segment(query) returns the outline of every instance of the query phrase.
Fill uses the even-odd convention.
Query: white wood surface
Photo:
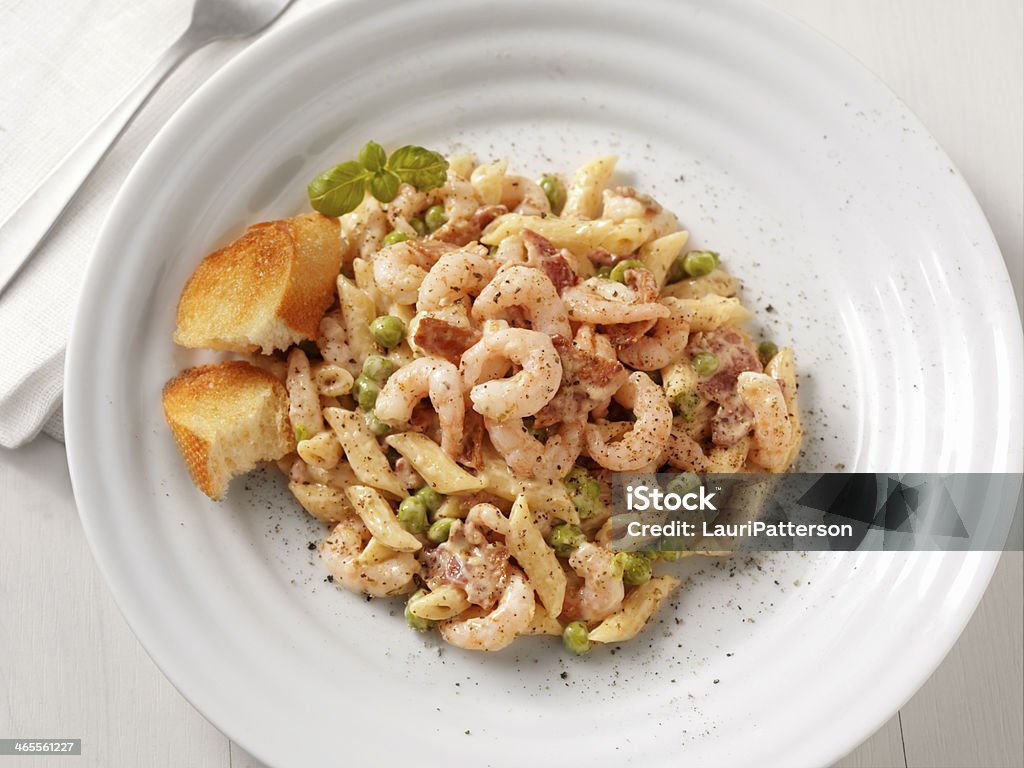
[[[74,765],[260,768],[258,763],[226,739],[179,695],[140,647],[113,602],[90,555],[76,515],[62,445],[42,437],[21,451],[0,451],[0,737],[82,737],[83,754]],[[892,87],[927,124],[972,186],[996,233],[1020,299],[1024,272],[1024,34],[1024,5],[1018,0],[859,0],[772,0],[771,4],[802,19],[853,53]],[[1024,765],[1024,636],[1022,554],[1005,554],[983,602],[958,644],[927,684],[876,734],[836,765],[851,768]],[[82,46],[93,18],[59,12],[70,6],[60,2],[45,26],[30,31],[35,49]],[[172,81],[130,133],[126,147],[141,146],[187,89]],[[79,54],[73,77],[128,87],[132,73],[112,71]],[[239,46],[221,44],[189,62],[190,71],[211,71]],[[105,21],[132,31],[133,16],[149,3],[102,2],[126,11]],[[0,44],[19,17],[19,2],[0,0]],[[59,109],[58,94],[39,93],[32,110]],[[35,161],[41,169],[71,145],[49,145]],[[9,758],[13,765],[53,765],[55,758]],[[168,0],[184,26],[188,11],[185,0]],[[0,106],[8,104],[5,75],[0,72]],[[137,66],[144,66],[154,53],[139,46]],[[0,132],[16,129],[6,113],[0,117]],[[111,160],[128,165],[134,158],[124,149]],[[297,12],[323,1],[299,0]],[[3,194],[15,199],[19,192],[8,185]],[[28,67],[48,60],[43,54]]]

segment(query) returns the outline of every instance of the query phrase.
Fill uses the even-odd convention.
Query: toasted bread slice
[[[175,341],[184,347],[234,351],[244,353],[259,350],[268,353],[316,336],[320,319],[334,299],[342,253],[339,220],[312,213],[276,221],[256,224],[236,241],[207,256],[199,265],[187,282],[178,303]]]
[[[166,384],[163,391],[163,404],[165,415],[179,449],[198,488],[215,500],[223,497],[231,477],[252,469],[261,461],[278,459],[295,448],[294,436],[288,418],[288,396],[285,388],[273,375],[244,361],[229,361],[185,370]]]

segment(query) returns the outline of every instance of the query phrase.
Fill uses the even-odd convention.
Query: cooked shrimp
[[[493,504],[482,502],[474,505],[468,512],[464,522],[466,539],[472,544],[482,546],[488,543],[486,537],[482,532],[480,528],[486,528],[502,536],[507,536],[510,530],[508,518]]]
[[[431,311],[459,303],[466,303],[470,297],[478,294],[494,276],[496,269],[496,263],[486,257],[486,250],[481,246],[471,246],[445,254],[435,263],[419,286],[417,304],[417,311]]]
[[[330,535],[321,545],[320,554],[330,574],[347,589],[380,597],[392,596],[412,591],[414,585],[413,577],[420,573],[420,565],[412,553],[398,552],[382,561],[370,563],[360,562],[359,558],[370,538],[370,533],[358,516],[350,514],[336,524]]]
[[[484,336],[480,341],[464,353],[462,359],[462,377],[476,411],[486,417],[499,420],[533,415],[552,399],[560,386],[562,375],[561,362],[549,336],[541,332],[515,328],[506,328]],[[510,377],[481,382],[485,368],[493,364],[495,358],[509,361],[522,367]]]
[[[518,264],[513,264],[502,268],[481,292],[473,306],[472,315],[479,320],[503,317],[507,311],[513,308],[520,308],[526,315],[534,331],[571,338],[571,330],[568,313],[554,285],[543,271]]]
[[[485,418],[484,423],[492,444],[515,474],[526,477],[539,477],[557,479],[565,477],[572,468],[582,449],[583,439],[583,423],[578,421],[562,423],[557,433],[543,443],[532,435],[526,428],[521,418],[511,418],[501,421]]]
[[[406,183],[401,183],[398,194],[387,206],[386,214],[392,228],[402,232],[410,237],[415,237],[418,233],[407,221],[418,215],[430,205],[431,199],[427,194]]]
[[[390,300],[403,305],[410,305],[416,303],[418,290],[427,273],[442,255],[454,249],[455,247],[443,242],[406,240],[386,247],[374,254],[372,261],[374,280],[379,291]]]
[[[297,435],[304,435],[297,439],[303,440],[319,433],[326,429],[322,416],[318,389],[313,380],[310,366],[306,353],[295,346],[288,354],[288,371],[286,384],[289,400],[289,420]]]
[[[669,308],[671,315],[657,321],[650,333],[629,344],[619,348],[618,357],[624,363],[635,369],[646,371],[661,369],[680,359],[683,355],[688,342],[690,325],[682,303],[679,299],[667,298],[661,302]]]
[[[640,296],[632,287],[615,281],[594,277],[566,289],[561,296],[571,321],[608,325],[654,320],[667,317],[671,314],[668,307],[657,301],[640,301]]]
[[[356,209],[340,218],[340,236],[345,263],[357,257],[368,258],[374,253],[379,250],[388,231],[388,220],[380,202],[368,194]]]
[[[613,565],[614,552],[591,542],[584,542],[579,545],[569,558],[569,564],[575,573],[583,579],[582,585],[573,590],[572,596],[567,596],[574,617],[586,621],[596,621],[604,618],[619,608],[624,598],[625,590],[621,575],[616,575]]]
[[[525,263],[527,258],[523,238],[519,235],[511,235],[503,239],[498,245],[493,257],[495,262],[502,265],[507,264],[518,264]]]
[[[546,195],[537,183],[532,180],[522,176],[504,176],[500,203],[511,211],[526,215],[547,215],[551,213],[550,203]]]
[[[754,415],[753,443],[749,455],[750,460],[772,473],[784,470],[791,451],[793,439],[793,428],[788,415],[787,406],[779,383],[767,374],[752,372],[739,373],[737,381],[737,393]]]
[[[646,466],[656,459],[668,444],[672,426],[672,412],[665,391],[642,372],[634,372],[616,394],[615,399],[627,408],[632,408],[636,416],[636,421],[628,432],[615,442],[610,444],[600,424],[588,424],[586,428],[586,438],[589,455],[601,466],[616,471],[634,471]]]
[[[670,437],[667,449],[666,462],[675,468],[686,471],[701,472],[707,471],[707,458],[700,446],[691,436],[682,432],[673,432]]]
[[[464,426],[465,411],[462,382],[458,369],[450,362],[437,358],[422,357],[414,360],[397,371],[389,378],[379,393],[374,410],[377,419],[393,425],[405,424],[410,420],[415,405],[424,397],[428,396],[437,414],[441,427],[443,450],[453,457],[457,457],[460,451]]]
[[[445,224],[432,234],[431,239],[438,241],[459,240],[466,243],[468,239],[459,237],[460,230],[466,227],[482,202],[470,182],[459,177],[453,170],[449,169],[446,182],[443,186],[431,193],[442,202],[447,220]]]
[[[652,237],[656,238],[678,229],[678,223],[674,215],[665,209],[649,195],[639,193],[631,187],[621,186],[604,190],[602,218],[607,218],[619,223],[629,219],[637,219],[650,222],[653,226]]]
[[[486,615],[467,619],[457,618],[439,623],[441,636],[449,643],[467,650],[497,651],[507,647],[514,639],[525,631],[532,620],[536,607],[534,591],[522,572],[517,569],[511,569],[508,583],[496,608]]]

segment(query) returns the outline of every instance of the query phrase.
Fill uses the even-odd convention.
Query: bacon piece
[[[528,265],[539,268],[544,272],[554,285],[559,296],[567,288],[577,284],[579,279],[569,262],[547,239],[529,229],[524,229],[521,234],[526,249]]]
[[[448,540],[435,548],[421,551],[419,558],[425,567],[426,583],[432,590],[443,584],[454,585],[464,590],[470,603],[489,609],[498,601],[506,586],[510,571],[508,551],[504,544],[494,542],[473,546],[466,540],[464,524],[459,524],[452,532]]]
[[[482,416],[474,410],[466,409],[463,438],[460,454],[457,459],[461,464],[479,470],[483,465],[483,443],[485,432],[484,421]]]
[[[435,240],[461,247],[480,239],[484,229],[496,218],[508,212],[507,207],[500,205],[479,207],[469,219],[459,219],[447,223],[430,237]]]
[[[412,339],[413,344],[431,356],[440,357],[458,365],[463,353],[481,339],[481,333],[475,329],[450,323],[434,317],[424,316],[418,320]]]
[[[606,334],[616,347],[621,347],[634,343],[644,336],[657,323],[657,319],[651,320],[602,326],[602,332]],[[626,282],[637,294],[637,303],[653,303],[660,302],[660,290],[652,273],[646,269],[628,269],[625,273]]]
[[[563,375],[562,382],[554,397],[535,417],[534,425],[539,428],[558,423],[585,420],[590,412],[605,403],[624,384],[629,374],[628,370],[616,360],[594,354],[584,350],[569,340],[559,336],[553,336],[552,342],[562,361]]]
[[[762,368],[755,351],[747,339],[739,332],[729,329],[719,329],[693,334],[687,346],[687,354],[691,355],[701,352],[711,352],[719,360],[719,367],[713,375],[699,381],[697,391],[703,398],[719,404],[719,408],[711,422],[712,442],[725,447],[733,445],[749,433],[753,425],[753,414],[736,392],[738,374],[747,371],[761,372]]]
[[[625,258],[624,256],[617,256],[602,247],[597,247],[586,256],[595,266],[613,266],[619,261]]]

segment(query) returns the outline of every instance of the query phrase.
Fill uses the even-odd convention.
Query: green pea
[[[443,226],[449,220],[442,205],[434,205],[427,209],[424,215],[424,222],[428,231],[433,232]]]
[[[692,277],[700,277],[709,274],[718,266],[719,260],[718,254],[712,251],[702,250],[694,250],[688,252],[684,257],[682,263],[683,268],[688,275]]]
[[[564,628],[562,636],[563,644],[567,650],[576,655],[583,655],[589,652],[592,647],[592,642],[589,638],[589,631],[585,622],[581,621],[575,621],[570,623]]]
[[[550,205],[552,212],[556,214],[561,212],[566,200],[566,192],[565,187],[561,180],[557,176],[549,174],[545,174],[538,179],[538,184],[544,192]]]
[[[384,237],[383,244],[386,247],[402,242],[406,241],[410,238],[405,233],[397,230],[393,230]]]
[[[353,396],[362,410],[369,411],[373,409],[380,391],[379,383],[363,374],[355,380],[352,391]]]
[[[414,533],[425,533],[429,527],[426,504],[420,499],[414,496],[408,496],[400,503],[397,515],[398,519],[409,532]]]
[[[405,325],[400,318],[390,315],[383,315],[375,318],[370,324],[370,332],[376,342],[387,349],[397,346],[403,339],[405,335]]]
[[[414,497],[421,500],[429,513],[434,513],[439,509],[444,501],[444,496],[429,486],[424,486],[417,491]]]
[[[488,257],[491,258],[496,257],[499,247],[498,245],[492,245],[488,247]]]
[[[389,434],[393,429],[391,426],[377,417],[372,410],[365,410],[364,415],[365,423],[372,434],[379,437]]]
[[[669,284],[678,282],[688,277],[683,265],[685,258],[684,254],[679,254],[673,261],[668,270],[665,282]]]
[[[701,484],[701,478],[695,473],[684,473],[673,478],[668,484],[666,488],[666,493],[671,493],[683,496],[689,493],[697,491]]]
[[[596,274],[599,278],[606,279],[611,279],[612,267],[605,265],[598,268]]]
[[[552,528],[546,540],[549,546],[553,548],[558,556],[564,557],[568,557],[585,538],[583,533],[578,526],[570,524],[560,524]]]
[[[760,361],[763,365],[767,365],[770,360],[776,356],[779,350],[777,345],[770,341],[763,341],[758,346],[757,350]]]
[[[624,583],[631,586],[635,586],[649,581],[652,576],[652,567],[650,559],[642,554],[626,552],[618,552],[613,559],[613,568],[615,572],[621,572]]]
[[[635,259],[627,259],[617,263],[610,272],[609,279],[621,283],[625,283],[625,273],[627,270],[634,269],[646,268],[646,266],[642,261]]]
[[[426,224],[422,218],[418,217],[413,217],[408,220],[409,224],[417,234],[419,237],[425,236],[428,232]]]
[[[362,376],[378,384],[383,382],[396,370],[396,366],[392,361],[385,357],[378,355],[370,355],[365,360],[363,365]]]
[[[692,421],[702,400],[697,391],[689,391],[680,393],[674,398],[673,403],[678,414],[686,421]]]
[[[300,423],[294,427],[294,434],[296,442],[301,442],[309,438],[308,430],[305,425]]]
[[[577,466],[568,474],[563,483],[567,489],[581,519],[589,519],[603,511],[603,504],[601,500],[601,487],[597,480],[591,477],[585,469]]]
[[[405,617],[410,627],[417,631],[422,632],[428,631],[432,627],[433,622],[414,615],[410,610],[412,604],[427,595],[427,591],[422,589],[413,593],[409,598],[406,604],[404,612]]]
[[[440,518],[433,523],[428,530],[427,535],[428,540],[435,544],[440,544],[448,540],[450,534],[450,530],[454,522],[454,518]]]
[[[715,373],[718,369],[720,364],[718,359],[713,353],[705,351],[693,355],[692,360],[692,365],[700,377],[708,377]]]

